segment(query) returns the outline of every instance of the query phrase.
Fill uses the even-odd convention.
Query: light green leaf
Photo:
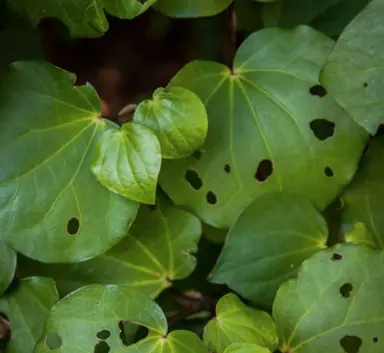
[[[10,248],[6,245],[0,241],[0,295],[5,291],[11,282],[14,276],[16,268],[17,258],[16,253]]]
[[[339,39],[322,72],[321,81],[341,105],[348,111],[352,118],[373,135],[376,131],[380,124],[384,123],[383,111],[384,107],[384,76],[382,68],[384,64],[383,46],[384,26],[382,19],[384,15],[384,0],[373,0],[345,29]]]
[[[111,15],[125,19],[131,19],[139,15],[145,11],[157,1],[155,0],[85,0],[81,1],[75,0],[67,0],[64,2],[60,0],[50,0],[30,1],[26,2],[23,0],[9,0],[9,4],[13,10],[27,17],[35,27],[37,26],[42,19],[49,18],[56,18],[62,21],[69,29],[72,36],[77,37],[94,37],[103,35],[108,29],[108,23],[104,11],[107,11]]]
[[[163,0],[158,0],[155,8],[159,10],[167,16],[183,18],[203,17],[216,15],[226,9],[230,5],[233,0],[193,0],[185,1]]]
[[[101,184],[113,192],[135,201],[142,203],[155,204],[157,180],[161,165],[161,154],[159,141],[154,133],[146,127],[133,123],[126,123],[119,129],[110,129],[105,132],[100,139],[95,149],[91,169],[93,173]]]
[[[177,331],[167,335],[167,320],[160,307],[148,297],[140,292],[135,291],[125,286],[110,286],[92,285],[80,289],[72,293],[58,302],[51,311],[47,319],[43,335],[40,341],[36,346],[34,353],[45,353],[50,352],[52,338],[56,337],[55,353],[71,353],[96,352],[97,346],[102,345],[111,353],[123,353],[134,352],[171,353],[173,348],[174,353],[185,352],[185,348],[189,346],[193,352],[202,353],[207,353],[202,343],[196,335],[187,332]],[[137,343],[128,347],[124,345],[120,337],[121,322],[130,322],[148,328],[149,332],[148,336]]]
[[[210,276],[210,280],[215,283],[226,284],[244,297],[262,306],[271,307],[277,291],[280,285],[289,278],[294,276],[302,262],[320,250],[326,247],[328,232],[325,220],[312,204],[304,198],[295,195],[270,193],[257,198],[249,205],[236,222],[230,232],[218,261]],[[249,244],[256,244],[250,247]]]
[[[42,334],[46,316],[58,299],[58,295],[56,290],[55,283],[50,278],[34,277],[30,277],[21,280],[14,289],[0,298],[0,313],[4,314],[10,322],[11,338],[4,353],[31,353],[36,343],[40,338]]]
[[[125,284],[131,287],[135,287],[153,297],[157,296],[160,292],[171,285],[172,281],[186,278],[191,274],[196,265],[196,259],[192,254],[196,252],[201,233],[201,225],[199,220],[189,213],[170,205],[164,199],[159,199],[156,210],[151,209],[146,206],[142,206],[128,236],[120,243],[106,253],[88,261],[75,264],[53,264],[47,265],[24,258],[19,259],[19,271],[23,275],[31,273],[53,277],[56,281],[60,294],[67,294],[79,287],[89,284]]]
[[[205,104],[208,112],[209,126],[208,136],[203,149],[192,157],[182,160],[164,161],[160,177],[160,184],[177,205],[182,205],[193,211],[206,223],[220,228],[229,228],[247,204],[258,195],[274,191],[284,191],[301,194],[308,198],[319,208],[323,209],[335,198],[345,184],[351,180],[368,136],[327,93],[318,83],[318,74],[333,45],[332,41],[309,27],[301,26],[294,30],[266,29],[251,35],[238,50],[232,71],[220,64],[202,61],[192,62],[182,69],[171,82],[171,86],[183,86],[195,92]]]
[[[147,100],[141,103],[137,108],[134,115],[134,122],[138,123],[152,130],[159,139],[163,158],[175,159],[188,156],[198,149],[202,147],[207,134],[208,124],[207,115],[204,104],[201,101],[194,93],[186,89],[179,87],[172,87],[170,88],[158,88],[153,95],[153,100]]]
[[[247,306],[234,294],[230,293],[221,298],[218,303],[216,309],[216,317],[209,322],[205,328],[203,338],[204,342],[210,350],[216,353],[223,353],[232,343],[253,343],[272,350],[276,348],[278,342],[275,325],[271,317],[267,313]]]
[[[344,352],[349,353],[381,353],[384,327],[384,303],[382,291],[382,285],[384,278],[384,253],[366,246],[349,244],[339,246],[322,251],[303,263],[298,278],[287,282],[280,287],[274,304],[273,313],[279,334],[281,352],[304,353]]]
[[[10,65],[2,78],[0,89],[0,164],[8,167],[0,169],[0,223],[2,240],[11,247],[29,257],[46,262],[73,262],[85,260],[103,253],[117,243],[124,237],[136,215],[138,204],[129,201],[107,190],[95,179],[90,170],[92,151],[98,137],[103,133],[106,124],[104,120],[100,120],[100,103],[95,90],[89,85],[73,88],[74,76],[49,64],[40,62],[19,62]]]
[[[225,351],[224,353],[272,353],[269,349],[259,346],[255,344],[247,343],[236,343],[238,344],[233,344],[228,347]]]

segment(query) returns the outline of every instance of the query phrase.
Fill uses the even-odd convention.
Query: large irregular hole
[[[186,181],[196,190],[198,190],[203,186],[203,182],[198,173],[195,171],[188,169],[186,172],[185,177]]]
[[[70,219],[67,224],[67,232],[71,235],[75,235],[77,234],[79,230],[80,224],[78,219],[73,217],[73,218]]]
[[[45,345],[51,350],[60,348],[62,344],[62,340],[59,334],[58,334],[54,332],[49,332],[46,337],[44,341]]]
[[[329,167],[327,167],[329,166],[325,167],[324,172],[327,177],[331,177],[335,175],[334,174],[333,170]]]
[[[272,175],[273,171],[273,166],[272,161],[268,160],[270,159],[264,159],[266,160],[262,160],[259,164],[255,174],[255,177],[258,181],[263,182],[265,181]]]
[[[104,341],[101,341],[97,343],[94,348],[94,353],[109,353],[111,349],[110,348],[108,344]]]
[[[206,198],[208,203],[213,205],[217,203],[217,197],[212,191],[208,191],[206,195]]]
[[[111,335],[111,332],[108,330],[103,330],[97,333],[97,338],[102,339],[100,340],[104,340],[108,339]]]
[[[353,288],[352,284],[348,283],[344,283],[340,288],[340,292],[343,297],[347,299],[348,298],[351,296],[351,292],[353,289]]]
[[[336,253],[335,252],[332,256],[331,260],[334,261],[338,261],[342,259],[344,257],[340,254]]]
[[[327,95],[327,90],[321,85],[315,85],[311,87],[310,87],[309,91],[311,95],[314,95],[319,97],[323,97]]]
[[[347,336],[349,335],[345,336],[340,340],[340,344],[343,349],[345,352],[346,353],[359,353],[360,348],[362,344],[362,340],[359,337],[355,336]]]
[[[323,141],[333,136],[335,131],[335,123],[326,119],[315,119],[310,122],[310,127],[314,134],[316,138],[317,138],[322,141]]]

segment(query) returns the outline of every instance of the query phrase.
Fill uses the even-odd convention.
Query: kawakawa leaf
[[[210,276],[210,280],[215,283],[226,284],[244,297],[251,300],[260,305],[270,308],[280,285],[289,278],[295,275],[301,263],[321,249],[325,249],[328,235],[327,225],[324,219],[311,203],[301,196],[276,193],[270,193],[257,198],[243,212],[230,231],[219,259]],[[250,247],[249,244],[256,244]]]
[[[326,352],[365,353],[381,353],[383,349],[384,315],[384,301],[382,292],[384,276],[384,252],[362,245],[344,244],[320,252],[304,262],[302,266],[297,279],[290,280],[281,286],[277,294],[273,309],[273,314],[278,330],[280,342],[280,350],[284,353],[322,353]]]
[[[2,314],[10,321],[11,336],[4,353],[28,353],[32,352],[36,343],[40,338],[42,334],[46,317],[52,307],[58,301],[58,296],[55,284],[52,279],[39,277],[31,277],[20,280],[16,285],[14,289],[0,297],[0,314]]]
[[[5,291],[11,282],[14,276],[16,268],[17,258],[16,253],[10,248],[6,245],[0,241],[0,295]]]
[[[141,102],[135,111],[134,118],[134,122],[138,123],[150,129],[155,133],[159,140],[161,145],[161,152],[163,157],[171,159],[186,157],[190,155],[195,151],[201,148],[207,135],[208,123],[207,115],[205,107],[197,95],[187,89],[179,87],[173,87],[169,88],[159,88],[154,92],[152,100],[148,100]]]
[[[215,15],[224,10],[231,4],[233,0],[193,0],[185,1],[163,0],[157,0],[155,7],[167,16],[183,18],[203,17],[207,16],[211,16]]]
[[[270,316],[266,313],[247,306],[234,294],[230,293],[221,298],[217,304],[216,311],[216,318],[212,319],[207,325],[204,330],[203,340],[209,350],[218,353],[223,353],[231,344],[238,343],[252,343],[262,347],[268,348],[273,351],[276,347],[278,343],[275,324]]]
[[[14,0],[9,0],[9,5],[13,10],[22,14],[29,18],[35,28],[43,18],[56,18],[62,21],[69,29],[72,36],[77,37],[94,37],[103,35],[108,29],[108,22],[104,11],[107,11],[111,15],[125,19],[131,19],[139,15],[145,11],[157,1],[155,0],[84,0],[80,1],[76,0],[46,0],[34,1]]]
[[[132,200],[142,203],[155,204],[157,181],[161,165],[161,155],[159,142],[155,134],[147,128],[138,124],[132,123],[126,123],[120,129],[114,128],[107,130],[98,141],[93,156],[93,161],[91,167],[93,173],[103,186],[116,193]]]
[[[91,285],[77,290],[61,300],[53,307],[47,319],[43,335],[41,339],[36,346],[34,353],[46,353],[54,349],[54,353],[76,353],[105,351],[111,353],[183,353],[187,352],[208,353],[198,336],[191,332],[183,331],[177,331],[167,334],[168,329],[166,317],[159,306],[145,295],[125,286],[114,286]],[[120,328],[123,322],[130,322],[145,327],[149,330],[148,336],[128,347],[124,345],[120,336]]]
[[[224,352],[225,353],[270,353],[272,352],[268,349],[251,343],[237,343],[229,346]]]
[[[384,57],[383,53],[384,23],[382,19],[384,15],[384,0],[373,0],[364,9],[345,29],[338,40],[322,72],[321,81],[341,105],[348,111],[351,116],[371,134],[375,133],[380,124],[384,123],[384,74],[382,68],[384,64]]]
[[[266,29],[249,36],[238,50],[232,71],[219,63],[200,61],[192,62],[182,69],[171,82],[171,86],[183,86],[195,92],[206,105],[209,122],[209,130],[204,148],[192,157],[182,160],[164,161],[160,177],[160,184],[176,204],[186,206],[208,224],[219,227],[230,227],[240,212],[254,197],[267,192],[283,190],[304,195],[321,209],[333,200],[344,185],[351,180],[368,136],[328,94],[318,82],[319,72],[333,45],[333,41],[306,26],[302,26],[292,30]]]
[[[201,233],[201,225],[199,220],[189,213],[173,206],[161,198],[158,202],[155,209],[142,206],[128,236],[124,240],[109,251],[95,258],[85,262],[74,264],[44,264],[21,257],[19,261],[19,271],[20,275],[36,274],[53,277],[56,282],[61,295],[68,294],[79,287],[89,284],[125,284],[131,287],[137,287],[142,291],[153,297],[157,296],[160,292],[171,285],[173,280],[180,280],[189,276],[196,267],[196,259],[192,254],[196,252]]]
[[[4,242],[16,250],[32,258],[47,262],[74,262],[84,260],[105,252],[125,236],[137,213],[138,205],[104,188],[91,173],[90,168],[92,153],[96,140],[103,132],[106,126],[106,121],[100,119],[100,102],[94,89],[89,85],[73,88],[74,76],[47,63],[37,62],[19,62],[10,65],[2,78],[0,85],[0,165],[7,167],[0,169],[0,236]]]
[[[382,177],[384,172],[384,136],[378,136],[371,141],[357,173],[351,184],[347,188],[341,196],[344,206],[342,214],[342,219],[343,231],[348,234],[349,241],[362,241],[377,247],[384,248],[384,221],[383,217],[384,207],[384,181]],[[354,230],[352,234],[349,233]]]

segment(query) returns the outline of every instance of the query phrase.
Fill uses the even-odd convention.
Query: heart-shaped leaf
[[[123,238],[137,213],[138,205],[106,189],[95,179],[90,170],[92,154],[96,140],[104,131],[107,122],[100,120],[100,103],[95,91],[90,85],[73,88],[74,76],[49,64],[40,62],[19,62],[10,65],[2,78],[0,89],[0,138],[2,145],[0,151],[0,165],[8,167],[0,169],[0,223],[2,240],[11,247],[29,257],[46,262],[72,262],[81,261],[105,252]]]
[[[325,220],[310,202],[303,198],[295,195],[271,193],[258,198],[246,208],[234,225],[229,234],[217,264],[210,276],[210,280],[216,283],[225,284],[246,298],[251,300],[260,305],[271,307],[277,291],[280,285],[289,278],[295,275],[300,264],[319,250],[326,247],[328,232]],[[249,244],[256,244],[250,247]]]
[[[127,198],[138,202],[155,204],[157,180],[161,165],[161,155],[159,142],[155,134],[150,130],[143,126],[133,123],[126,123],[119,129],[114,128],[106,131],[100,139],[95,149],[91,169],[93,173],[103,186],[114,192]]]
[[[137,108],[134,115],[134,122],[138,123],[152,130],[156,135],[160,141],[162,157],[172,159],[185,157],[190,155],[202,146],[206,137],[208,126],[207,114],[204,105],[199,98],[192,92],[184,88],[178,87],[172,87],[170,88],[160,88],[155,91],[153,95],[153,100],[147,100],[141,103]]]
[[[384,35],[384,23],[382,19],[384,15],[384,0],[373,0],[345,29],[340,37],[322,72],[321,81],[341,105],[348,111],[352,118],[373,135],[376,131],[380,124],[384,123],[383,105],[384,97],[384,74],[382,68],[384,61],[382,52],[384,47],[382,39]]]
[[[139,15],[145,11],[157,1],[155,0],[93,0],[85,0],[81,1],[75,0],[67,0],[64,2],[60,0],[42,0],[38,1],[10,0],[9,4],[14,11],[24,15],[29,18],[35,28],[43,18],[56,18],[62,21],[69,29],[72,36],[77,37],[94,37],[103,35],[108,29],[108,22],[104,10],[114,16],[126,19],[131,19]]]
[[[238,343],[253,343],[272,350],[276,348],[278,342],[275,325],[271,317],[267,313],[247,306],[234,294],[230,293],[221,298],[218,303],[216,309],[216,318],[211,320],[205,328],[203,338],[205,343],[210,350],[216,353],[223,353],[231,344]]]
[[[187,1],[161,0],[157,0],[156,8],[166,15],[171,17],[188,18],[210,16],[216,15],[226,9],[230,5],[233,0],[191,0]]]
[[[14,276],[16,268],[17,258],[16,253],[6,245],[0,241],[0,295],[5,291],[11,282]]]
[[[197,250],[197,246],[201,233],[201,225],[199,220],[189,213],[171,205],[163,199],[159,199],[155,210],[142,206],[128,236],[120,243],[106,253],[88,261],[75,264],[44,264],[24,258],[19,259],[19,271],[23,275],[33,273],[53,277],[57,283],[59,291],[62,295],[67,294],[79,287],[89,284],[125,284],[131,287],[137,287],[142,291],[153,297],[157,296],[160,292],[171,285],[173,280],[178,280],[188,277],[196,267],[196,259],[192,254]]]
[[[268,349],[251,343],[238,343],[230,345],[227,349],[226,349],[224,353],[270,353],[272,352]]]
[[[5,351],[7,353],[21,353],[32,352],[36,343],[40,338],[43,331],[46,316],[52,307],[58,300],[58,296],[55,284],[52,279],[39,277],[24,278],[17,283],[15,288],[0,298],[0,312],[9,320],[11,333],[10,340]]]
[[[273,313],[279,333],[281,352],[310,353],[339,352],[378,353],[382,352],[382,346],[384,327],[384,303],[382,291],[382,285],[384,278],[384,252],[362,245],[347,244],[321,251],[308,260],[304,262],[297,279],[290,280],[281,286],[277,294],[273,309]]]
[[[232,71],[218,63],[197,61],[189,64],[181,70],[171,82],[171,86],[183,86],[195,92],[204,102],[208,111],[209,125],[208,137],[203,149],[192,157],[182,160],[164,161],[159,183],[176,204],[186,206],[199,216],[204,222],[217,227],[229,228],[243,208],[255,197],[264,193],[281,190],[305,195],[319,208],[323,208],[334,199],[344,185],[351,180],[368,136],[327,93],[318,82],[318,74],[333,45],[332,41],[309,27],[301,26],[294,30],[268,29],[260,31],[249,37],[238,50]]]
[[[35,347],[35,353],[45,353],[53,349],[57,353],[71,353],[98,352],[98,346],[103,346],[105,350],[111,353],[128,352],[158,353],[185,352],[186,346],[191,352],[208,353],[197,336],[190,332],[176,331],[167,336],[167,320],[160,307],[147,296],[128,287],[111,285],[107,286],[91,285],[77,290],[61,300],[55,305],[48,316],[42,338]],[[145,327],[149,330],[148,336],[132,346],[125,346],[121,338],[121,328],[123,322],[128,322]],[[56,345],[51,344],[54,337]]]

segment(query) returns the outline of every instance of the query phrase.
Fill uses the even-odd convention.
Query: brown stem
[[[1,315],[0,318],[0,340],[3,340],[8,338],[10,334],[10,325],[9,321],[4,318]]]

